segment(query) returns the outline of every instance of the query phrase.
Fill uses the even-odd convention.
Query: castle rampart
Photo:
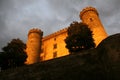
[[[43,40],[43,41],[54,37],[63,33],[66,33],[68,28],[64,28],[64,29],[58,31],[46,36],[44,36],[42,40]]]

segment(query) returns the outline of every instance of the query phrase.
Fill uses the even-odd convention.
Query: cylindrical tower
[[[40,53],[41,49],[42,41],[43,32],[39,29],[36,29],[34,28],[30,30],[28,34],[27,46],[26,50],[27,54],[28,55],[26,64],[31,64],[36,63],[40,61]]]
[[[89,28],[93,31],[93,37],[95,41],[96,46],[104,39],[107,37],[107,34],[100,20],[99,15],[96,9],[92,7],[87,7],[83,9],[80,13],[80,17],[83,22],[87,24],[88,24]]]

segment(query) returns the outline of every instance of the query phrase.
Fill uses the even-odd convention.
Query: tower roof
[[[84,8],[80,13],[80,15],[79,15],[82,20],[82,18],[83,14],[89,11],[93,11],[98,15],[99,15],[97,11],[94,7],[89,6],[89,7]]]

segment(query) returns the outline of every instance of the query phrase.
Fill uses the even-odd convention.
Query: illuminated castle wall
[[[26,64],[31,64],[41,61],[43,61],[51,59],[58,57],[64,56],[69,54],[68,50],[69,49],[65,48],[66,43],[65,45],[64,39],[67,37],[67,29],[69,28],[66,28],[61,30],[44,37],[42,37],[43,32],[39,29],[31,29],[28,34],[27,47],[26,51],[28,56]],[[96,9],[92,7],[87,7],[80,12],[80,17],[82,21],[83,22],[87,24],[88,24],[89,28],[92,30],[94,35],[93,36],[94,39],[97,46],[105,37],[106,39],[107,35],[101,22],[99,18],[99,15]]]

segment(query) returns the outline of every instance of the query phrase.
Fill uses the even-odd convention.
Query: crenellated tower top
[[[79,17],[82,19],[82,17],[84,14],[85,13],[89,11],[93,11],[99,16],[98,12],[97,11],[94,7],[89,6],[89,7],[84,8],[80,13]]]
[[[30,30],[28,34],[28,36],[32,33],[37,33],[41,35],[43,35],[43,31],[37,28],[34,28]]]

